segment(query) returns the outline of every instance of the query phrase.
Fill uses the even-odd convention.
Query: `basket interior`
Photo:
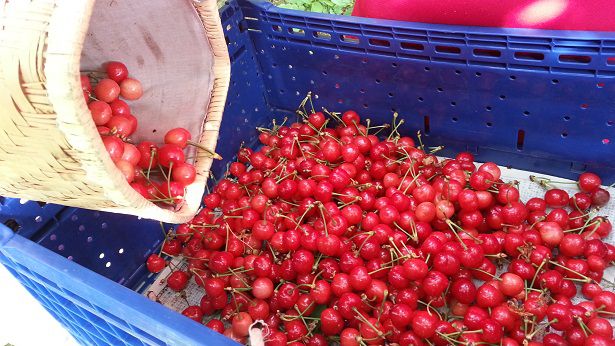
[[[213,57],[211,48],[205,38],[205,31],[198,15],[190,1],[140,0],[128,1],[96,0],[81,56],[81,71],[101,70],[103,64],[109,61],[121,61],[128,67],[130,76],[140,80],[144,88],[144,95],[140,100],[128,102],[134,114],[140,120],[136,134],[132,136],[135,141],[149,140],[160,143],[166,131],[175,127],[182,126],[189,130],[194,138],[199,138],[202,125],[210,98],[213,82]]]

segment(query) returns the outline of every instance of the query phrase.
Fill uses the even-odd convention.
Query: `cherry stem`
[[[530,226],[528,229],[533,229],[534,226],[539,223],[544,221],[546,218],[546,216],[543,216],[539,218],[538,217],[537,221],[536,221],[531,225]]]
[[[438,315],[438,316],[442,321],[442,317],[439,312],[435,308],[431,307],[431,304],[432,300],[431,300],[427,303],[419,299],[418,302],[426,306],[426,310],[430,315],[432,310],[434,312]]]
[[[367,241],[368,240],[376,233],[374,232],[372,233],[370,233],[364,240],[358,250],[358,252],[360,252],[362,248]],[[326,228],[325,226],[325,230],[326,232]]]
[[[325,228],[325,235],[327,236],[329,235],[329,231],[327,228],[327,219],[325,218],[325,214],[323,210],[325,208],[321,205],[323,204],[318,204],[318,210],[320,210],[320,214],[322,217],[322,222]]]
[[[422,135],[420,130],[418,131],[417,132],[417,138],[419,142],[419,149],[423,150],[424,152],[424,145],[422,141]]]
[[[303,219],[311,209],[312,207],[313,209],[314,204],[310,204],[312,203],[308,204],[306,209],[304,213],[301,216],[297,222],[298,226],[299,225],[301,224]]]
[[[323,107],[322,109],[324,113],[325,113],[333,118],[338,122],[344,125],[344,127],[348,127],[347,126],[342,120],[337,113],[328,111],[327,109]]]
[[[576,271],[569,268],[554,261],[549,261],[549,263],[571,272],[585,279],[584,282],[588,282],[589,283],[593,281],[592,279]],[[573,278],[568,278],[571,279],[575,279]]]
[[[197,228],[219,228],[220,226],[220,224],[205,224],[201,225],[191,225],[188,227],[192,229]]]
[[[393,122],[392,120],[393,125],[393,129],[392,129],[390,134],[387,139],[387,140],[391,140],[392,136],[399,133],[398,132],[397,129],[404,123],[404,119],[401,119],[398,124],[396,121],[399,115],[397,112],[394,112],[393,115]]]
[[[598,225],[598,226],[593,228],[590,232],[585,238],[588,239],[597,231],[600,226],[601,222],[602,224],[602,219],[599,219],[599,220],[587,226],[588,227],[590,227],[594,225]],[[582,232],[582,231],[578,233],[581,234]]]
[[[581,317],[576,317],[576,319],[581,329],[586,337],[587,337],[591,334],[593,334],[592,332],[583,321]]]
[[[494,279],[499,280],[501,280],[501,278],[497,277],[494,275],[488,272],[481,269],[475,268],[471,268],[469,269],[474,270],[480,272],[489,276]]]
[[[433,154],[444,149],[446,147],[442,146],[439,146],[435,147],[430,147],[430,151],[429,154]]]
[[[436,331],[437,334],[444,339],[448,341],[453,343],[462,345],[466,345],[467,343],[456,339],[451,337],[452,335],[459,336],[457,335],[461,335],[462,332],[457,332],[446,334]]]
[[[379,338],[383,338],[384,336],[384,334],[379,330],[367,319],[358,311],[356,307],[353,307],[352,310],[353,311],[356,313],[356,316],[354,316],[362,322],[366,324],[375,332],[376,332]]]
[[[408,184],[407,185],[403,192],[405,195],[412,184],[423,174],[421,173],[414,175],[414,172],[412,172],[413,176],[413,180]],[[407,170],[409,171],[413,171],[413,166],[412,166]],[[400,185],[401,187],[401,182]]]
[[[558,320],[556,317],[554,320],[548,321],[544,324],[539,325],[538,328],[537,328],[529,334],[527,334],[525,338],[528,340],[530,340],[539,332],[545,329],[550,325],[559,321]]]
[[[391,126],[388,124],[383,124],[383,125],[371,127],[372,128],[379,128],[378,131],[377,131],[372,135],[377,135],[382,131],[385,129],[387,129]]]
[[[383,263],[382,265],[381,263],[381,268],[373,270],[374,271],[368,272],[368,275],[371,275],[377,272],[388,269],[392,268],[392,266],[388,266]],[[393,262],[389,262],[387,263],[391,263]]]
[[[248,209],[252,206],[243,206],[245,207],[240,207],[232,209],[228,211],[227,212],[227,213],[231,213],[241,210]]]
[[[399,230],[410,238],[414,241],[415,241],[416,243],[417,239],[411,235],[405,230],[395,222],[393,222],[394,226]]]
[[[461,238],[455,230],[455,228],[458,228],[462,230],[463,232],[463,229],[462,229],[449,219],[448,220],[447,218],[446,223],[449,227],[462,246],[464,250],[467,250],[467,247]]]
[[[575,228],[566,230],[565,229],[564,233],[575,232],[573,231],[578,231],[580,230],[579,234],[588,227],[594,226],[595,225],[601,223],[601,221],[596,221],[590,224],[589,225],[586,221],[586,224],[580,227]],[[593,233],[595,230],[591,232]],[[589,219],[588,220],[589,222]]]
[[[215,159],[218,160],[222,160],[222,158],[220,155],[213,151],[205,147],[199,143],[188,140],[187,143],[187,144],[198,148],[206,152],[210,155],[212,155],[210,157]]]
[[[528,291],[529,288],[533,288],[535,281],[537,277],[545,263],[547,263],[547,259],[543,260],[536,270],[530,285],[526,290],[525,293],[525,299],[527,299]]]
[[[598,308],[594,309],[593,312],[597,312],[598,314],[613,315],[615,316],[615,312],[605,311],[606,306],[603,304]]]
[[[352,122],[355,127],[356,128],[358,133],[365,137],[367,136],[367,132],[363,133],[358,126],[358,124],[353,120]]]
[[[240,276],[236,274],[239,274],[249,270],[239,271],[233,271],[233,269],[231,268],[229,268],[229,271],[235,275],[242,283],[246,285],[246,287],[250,287],[250,285]]]
[[[354,196],[353,200],[352,200],[348,202],[337,206],[340,208],[340,209],[352,204],[353,204],[363,199],[359,196]]]
[[[398,258],[403,256],[403,254],[399,249],[397,246],[393,237],[389,237],[388,240],[390,244],[391,244],[395,251],[395,253],[397,257]]]
[[[388,290],[384,290],[384,292],[382,302],[378,311],[378,314],[377,321],[380,322],[380,319],[384,310],[384,306],[387,299],[389,293]]]

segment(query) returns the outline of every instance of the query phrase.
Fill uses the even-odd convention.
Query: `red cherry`
[[[106,64],[105,69],[107,76],[112,80],[118,83],[122,82],[128,75],[128,70],[125,64],[117,61],[111,61]]]
[[[110,103],[109,104],[113,115],[127,115],[131,114],[131,111],[129,105],[125,102],[119,99],[117,99]]]
[[[101,126],[106,124],[111,119],[112,115],[112,111],[110,106],[106,102],[100,101],[93,101],[88,104],[88,107],[92,115],[92,119],[97,126]]]
[[[94,93],[97,99],[104,102],[110,103],[116,99],[117,99],[120,93],[120,88],[118,84],[114,81],[110,79],[102,79],[97,84],[94,89]]]
[[[186,287],[188,282],[189,276],[186,272],[182,271],[173,271],[175,272],[171,273],[167,279],[167,286],[177,292],[181,291]]]
[[[185,186],[192,184],[196,178],[196,171],[195,167],[191,164],[187,163],[181,163],[173,167],[172,174],[172,179],[180,183]]]
[[[146,262],[147,269],[151,272],[154,273],[158,273],[162,271],[166,266],[166,262],[163,258],[156,254],[151,254],[148,258]]]
[[[104,136],[102,139],[103,143],[113,162],[117,162],[117,161],[121,160],[124,150],[124,142],[116,136]]]
[[[125,78],[120,84],[120,95],[124,98],[128,100],[138,100],[143,94],[143,89],[140,82],[138,80],[130,78]]]
[[[178,146],[174,144],[165,144],[157,151],[158,155],[158,162],[164,167],[170,168],[172,162],[174,167],[185,161],[185,156],[183,150]]]
[[[322,332],[326,335],[335,335],[339,334],[342,330],[344,326],[344,322],[343,318],[339,312],[331,308],[329,308],[322,311],[320,316],[321,324],[321,328]]]
[[[185,309],[182,312],[183,315],[195,321],[200,323],[202,321],[203,317],[203,313],[200,307],[201,306],[190,306]]]

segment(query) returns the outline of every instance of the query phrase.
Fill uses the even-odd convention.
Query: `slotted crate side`
[[[272,110],[267,101],[263,78],[242,12],[236,1],[231,1],[222,9],[220,14],[225,37],[228,46],[231,63],[231,80],[218,141],[217,151],[224,159],[214,162],[211,170],[215,178],[209,182],[219,179],[227,170],[227,166],[236,159],[236,154],[242,143],[247,147],[254,147],[258,139],[258,134],[254,129],[259,126],[264,126],[270,123],[272,119]]]
[[[56,221],[56,215],[67,207],[41,202],[28,201],[21,199],[0,197],[0,222],[19,234],[27,238],[35,238],[38,231],[46,227],[50,224]]]
[[[337,110],[354,109],[374,123],[390,122],[395,111],[406,121],[400,132],[410,135],[421,129],[428,145],[445,145],[444,156],[468,149],[482,161],[493,161],[518,168],[572,178],[585,170],[596,171],[609,183],[615,181],[615,165],[609,158],[615,156],[615,102],[611,101],[615,90],[615,33],[601,33],[460,27],[388,21],[300,12],[278,8],[264,1],[240,1],[263,74],[269,102],[275,108],[293,110],[308,91],[315,92],[317,105]]]
[[[10,229],[0,225],[0,261],[16,276],[35,298],[83,344],[102,345],[128,345],[143,344],[170,345],[203,344],[204,339],[211,345],[232,345],[236,343],[207,328],[200,327],[194,322],[128,289],[70,261],[14,233]]]

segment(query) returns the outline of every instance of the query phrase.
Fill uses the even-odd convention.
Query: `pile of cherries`
[[[440,159],[420,142],[398,134],[397,129],[401,122],[394,118],[389,137],[378,134],[388,127],[363,125],[357,113],[301,112],[304,121],[260,130],[261,149],[241,148],[226,177],[203,199],[205,206],[190,222],[178,226],[165,240],[160,254],[152,254],[146,262],[150,272],[161,273],[170,257],[181,256],[187,260],[187,269],[173,268],[166,280],[168,287],[180,293],[192,277],[204,292],[199,306],[188,306],[182,314],[244,344],[252,321],[264,320],[266,345],[445,345],[615,345],[610,319],[615,316],[615,284],[603,279],[604,270],[615,263],[615,246],[604,241],[611,231],[612,223],[598,212],[611,198],[595,173],[581,173],[577,183],[579,191],[571,196],[546,178],[532,177],[532,181],[545,187],[544,197],[521,201],[517,183],[502,181],[500,168],[492,162],[476,165],[472,153],[464,152],[451,159]]]
[[[122,98],[129,101],[140,99],[143,94],[141,83],[136,79],[128,77],[128,70],[124,63],[112,61],[105,64],[104,72],[96,71],[81,75],[81,83],[84,97],[107,152],[116,166],[135,190],[150,201],[163,205],[178,206],[182,201],[186,186],[194,182],[196,175],[195,167],[186,161],[184,150],[191,142],[191,133],[183,128],[173,128],[164,135],[164,144],[160,146],[150,141],[134,143],[130,137],[137,130],[138,120],[132,113],[130,107]]]

